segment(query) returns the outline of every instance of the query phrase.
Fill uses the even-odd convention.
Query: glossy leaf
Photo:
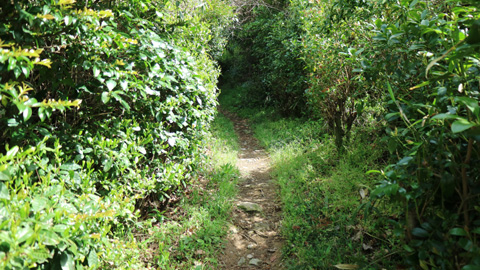
[[[457,236],[465,236],[467,235],[466,231],[462,228],[454,228],[450,230],[449,234]]]
[[[66,164],[62,164],[60,167],[61,170],[72,171],[78,170],[82,168],[81,166],[75,163],[64,163]]]
[[[452,124],[451,129],[453,133],[459,133],[469,129],[474,126],[476,125],[464,119],[459,119],[461,120],[454,121]]]

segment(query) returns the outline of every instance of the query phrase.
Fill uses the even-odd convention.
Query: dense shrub
[[[221,50],[230,10],[222,1],[213,1],[200,7],[196,1],[184,1],[181,7],[166,1],[61,1],[8,1],[1,7],[0,30],[0,182],[0,256],[2,269],[23,269],[27,267],[76,269],[89,268],[146,268],[139,259],[134,240],[124,240],[119,236],[130,230],[140,210],[164,204],[172,193],[185,187],[199,157],[198,147],[206,126],[212,120],[216,103],[216,83],[218,71],[209,54]]]
[[[300,44],[299,40],[301,31],[298,19],[292,19],[287,7],[288,3],[283,0],[271,3],[263,3],[246,15],[246,20],[235,34],[237,35],[229,41],[233,59],[224,59],[226,69],[238,66],[245,62],[244,68],[252,70],[240,70],[244,73],[232,79],[242,82],[249,81],[249,98],[245,100],[250,106],[267,105],[274,106],[285,115],[299,115],[306,110],[303,92],[306,86],[304,64],[300,57]]]
[[[372,69],[390,66],[386,62],[396,63],[397,68],[383,68],[382,79],[389,93],[387,105],[389,112],[386,116],[389,149],[396,162],[387,167],[384,174],[385,179],[372,195],[389,197],[394,203],[403,206],[405,219],[398,222],[397,227],[406,227],[406,252],[409,264],[442,269],[462,268],[467,269],[478,267],[480,263],[479,259],[478,233],[480,221],[478,200],[472,199],[478,196],[479,178],[478,166],[472,165],[480,162],[479,147],[479,120],[478,63],[479,59],[476,26],[480,17],[477,3],[474,7],[465,2],[453,1],[447,3],[421,1],[391,6],[396,21],[381,19],[375,20],[375,46],[378,52],[389,52],[388,56],[376,55]]]

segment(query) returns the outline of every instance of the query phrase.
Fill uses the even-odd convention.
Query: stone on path
[[[250,265],[254,265],[257,266],[261,264],[262,262],[261,260],[254,258],[250,260],[249,263]]]
[[[261,206],[259,204],[250,202],[241,202],[237,204],[237,208],[238,206],[241,210],[242,209],[247,212],[261,212],[262,210]]]
[[[241,258],[240,259],[237,264],[239,266],[243,265],[246,261],[247,260],[243,257]]]

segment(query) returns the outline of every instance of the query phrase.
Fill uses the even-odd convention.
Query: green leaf
[[[21,68],[22,72],[25,76],[26,77],[28,77],[30,73],[30,69],[26,66],[22,66]]]
[[[398,162],[397,161],[397,165],[404,166],[404,165],[408,165],[408,163],[414,158],[409,156],[407,157],[405,157]]]
[[[408,252],[414,252],[414,249],[407,245],[402,246],[404,247],[404,249]]]
[[[16,66],[13,70],[13,74],[15,74],[15,78],[21,77],[19,76],[22,75],[22,69],[20,67]]]
[[[127,80],[122,80],[120,83],[120,85],[123,90],[127,90],[128,89],[129,81]]]
[[[118,100],[127,111],[130,111],[130,107],[126,101],[120,98],[119,100]]]
[[[69,226],[68,226],[64,224],[58,224],[53,227],[53,231],[57,232],[61,234],[63,234],[68,228],[69,230]]]
[[[454,228],[449,231],[450,236],[451,235],[460,236],[465,236],[467,235],[466,231],[462,228]]]
[[[148,86],[145,87],[145,92],[150,95],[160,96],[160,92],[155,90],[153,90]]]
[[[430,84],[430,81],[426,81],[422,82],[422,83],[410,88],[410,90],[412,90],[426,86]]]
[[[27,226],[18,230],[16,234],[17,243],[21,243],[25,241],[29,238],[34,234],[34,231],[28,226]]]
[[[26,121],[30,118],[32,114],[32,110],[31,107],[26,107],[23,111],[23,115],[24,121]]]
[[[474,126],[475,126],[475,124],[470,122],[465,119],[461,119],[452,123],[451,129],[453,133],[459,133],[468,129]]]
[[[442,120],[447,119],[464,119],[460,117],[461,116],[456,115],[441,113],[443,114],[438,114],[432,117],[432,119]]]
[[[68,16],[66,16],[65,15],[64,20],[66,26],[70,25],[72,21],[72,17]]]
[[[39,264],[46,262],[51,256],[51,255],[46,248],[41,249],[31,250],[29,253],[30,257],[31,257]]]
[[[5,242],[1,242],[0,245],[0,252],[5,252],[5,253],[10,251],[11,247],[10,243]]]
[[[13,70],[16,66],[17,61],[16,58],[11,57],[10,59],[9,57],[9,63],[7,69],[9,71]]]
[[[456,97],[455,100],[460,103],[461,103],[468,107],[468,108],[477,118],[479,115],[480,111],[480,107],[477,100],[471,98],[465,97]]]
[[[393,91],[389,82],[387,82],[387,88],[391,98],[393,101],[396,101]]]
[[[425,230],[421,228],[417,228],[419,227],[412,229],[412,234],[415,236],[422,238],[425,238],[429,236],[429,233]]]
[[[477,20],[473,22],[468,32],[468,36],[466,40],[468,44],[476,44],[480,43],[480,20]]]
[[[10,176],[3,172],[0,172],[0,181],[6,181],[10,180]]]
[[[51,231],[44,231],[42,244],[43,243],[45,245],[55,246],[59,244],[61,239],[60,238],[55,232]]]
[[[462,270],[480,270],[480,265],[464,265],[466,266],[462,267]]]
[[[375,173],[382,174],[382,172],[378,170],[370,170],[365,173],[368,174],[366,175]]]
[[[38,212],[42,210],[47,206],[48,202],[48,201],[46,198],[42,197],[35,197],[31,202],[31,209],[36,212]]]
[[[29,98],[25,103],[24,101],[24,105],[31,106],[37,105],[38,102],[37,99],[33,98]]]
[[[443,96],[447,94],[447,88],[445,87],[439,87],[437,91],[437,95],[439,96]]]
[[[112,91],[112,96],[118,101],[121,103],[124,108],[128,111],[130,110],[130,106],[128,104],[120,95],[116,93],[117,91],[113,92]],[[118,91],[118,92],[122,92],[123,93],[122,91]]]
[[[7,159],[11,159],[12,158],[16,155],[19,150],[19,147],[17,146],[15,146],[12,148],[8,151],[7,150],[6,157]]]
[[[106,172],[110,170],[113,164],[113,159],[109,158],[109,160],[105,163],[104,170]]]
[[[7,120],[7,122],[9,127],[15,127],[19,125],[19,123],[15,120],[17,119],[11,118]]]
[[[98,77],[100,73],[100,69],[95,66],[93,68],[93,75],[94,77]]]
[[[94,249],[90,249],[92,250],[90,251],[87,259],[89,267],[96,266],[99,264],[98,256],[95,250]]]
[[[45,112],[45,108],[41,107],[40,106],[38,113],[39,116],[42,122],[45,120],[46,116]]]
[[[397,112],[393,113],[388,113],[385,117],[385,118],[387,121],[391,121],[398,118],[399,116],[400,118],[400,112]]]
[[[71,255],[65,252],[61,254],[60,261],[61,269],[64,270],[75,270],[75,264],[73,259]]]
[[[111,91],[116,87],[117,83],[113,80],[108,80],[106,83],[106,85],[109,91]]]
[[[7,189],[6,185],[2,182],[0,182],[0,199],[10,200],[9,190]]]
[[[75,163],[67,163],[60,166],[60,168],[61,170],[72,171],[78,170],[82,168],[81,166]]]
[[[458,242],[458,243],[464,250],[468,252],[472,252],[474,248],[473,242],[470,240],[466,238],[461,238]]]
[[[110,99],[109,92],[103,92],[101,95],[101,99],[104,104],[108,103],[108,102]]]

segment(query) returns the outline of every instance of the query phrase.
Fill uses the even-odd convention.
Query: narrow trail
[[[233,220],[228,233],[226,247],[220,259],[221,269],[282,269],[281,260],[281,253],[282,239],[280,235],[281,208],[276,193],[277,187],[270,177],[270,158],[255,138],[245,119],[241,119],[231,113],[223,111],[221,112],[233,122],[241,147],[237,166],[241,173],[241,179],[239,183],[239,192],[234,202]]]

